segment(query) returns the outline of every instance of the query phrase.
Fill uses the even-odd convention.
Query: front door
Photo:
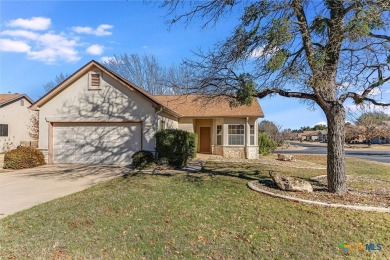
[[[210,127],[200,127],[200,147],[199,149],[200,153],[211,153],[211,142]]]

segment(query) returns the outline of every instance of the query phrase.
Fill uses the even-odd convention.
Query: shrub
[[[156,133],[156,150],[159,160],[166,160],[169,165],[180,168],[186,165],[187,161],[192,158],[196,157],[197,145],[197,139],[196,134],[181,130],[175,129],[164,129],[166,130],[161,130]]]
[[[270,137],[266,134],[261,132],[259,132],[259,141],[258,139],[259,147],[259,153],[260,153],[265,156],[266,155],[268,155],[274,151],[277,147],[277,143]]]
[[[8,169],[16,169],[31,168],[46,164],[45,159],[43,153],[35,148],[31,147],[20,147],[20,148],[12,150],[6,153],[4,157],[4,164],[3,168]]]
[[[189,136],[188,143],[189,141],[188,152],[189,158],[192,159],[196,157],[197,151],[197,147],[198,139],[196,134],[194,133],[186,132],[190,135]]]
[[[143,169],[148,167],[152,165],[154,161],[154,156],[152,152],[143,150],[136,152],[132,157],[132,165],[136,167],[135,168],[139,169]]]

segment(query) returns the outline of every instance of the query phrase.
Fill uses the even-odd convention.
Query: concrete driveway
[[[55,165],[49,165],[41,166],[36,168],[10,171],[0,173],[0,218],[31,207],[35,205],[77,192],[92,186],[100,182],[108,180],[127,173],[132,169],[122,166],[104,165],[79,165],[57,164]]]

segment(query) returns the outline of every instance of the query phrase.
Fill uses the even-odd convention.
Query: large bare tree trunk
[[[328,123],[328,139],[327,168],[328,188],[329,192],[340,194],[347,192],[346,176],[345,169],[345,159],[344,148],[345,136],[344,132],[345,124],[345,110],[342,104],[335,102],[326,112],[327,119]]]

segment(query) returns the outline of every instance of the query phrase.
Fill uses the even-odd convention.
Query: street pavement
[[[389,151],[383,150],[385,151],[377,150],[346,150],[345,155],[347,156],[379,162],[390,163],[390,147]],[[327,149],[326,145],[322,144],[310,143],[302,142],[304,143],[296,142],[290,142],[291,145],[295,145],[303,148],[300,150],[287,150],[279,149],[274,152],[280,153],[293,154],[327,154]]]

